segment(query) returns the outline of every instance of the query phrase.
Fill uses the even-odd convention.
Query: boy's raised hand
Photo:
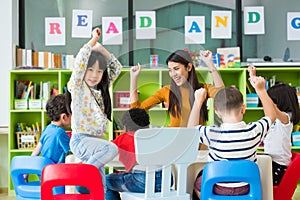
[[[260,76],[259,77],[255,76],[251,76],[249,79],[249,80],[251,84],[255,89],[257,91],[265,90],[265,86],[266,82],[264,78]]]
[[[252,65],[248,67],[249,77],[256,76],[256,67]]]
[[[139,63],[138,65],[131,67],[130,72],[131,77],[136,78],[137,78],[141,70],[141,67]]]

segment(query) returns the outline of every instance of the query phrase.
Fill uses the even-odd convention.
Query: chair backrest
[[[273,190],[274,192],[274,200],[291,200],[295,190],[297,187],[298,182],[300,178],[300,154],[295,152],[292,152],[292,160],[290,164],[286,170],[279,185],[278,186],[274,186]]]
[[[197,157],[199,141],[199,132],[194,128],[151,128],[149,129],[141,129],[136,132],[134,137],[136,156],[137,161],[140,165],[147,166],[146,175],[145,198],[153,197],[155,193],[154,187],[155,177],[154,179],[155,170],[155,166],[162,166],[162,174],[161,197],[167,197],[170,193],[172,165],[176,165],[177,170],[177,196],[186,195],[187,169],[187,165],[195,161]]]
[[[53,164],[53,162],[49,159],[44,157],[38,156],[16,156],[14,157],[13,157],[11,162],[10,171],[11,176],[13,185],[18,199],[18,196],[25,198],[23,199],[29,198],[30,199],[36,198],[40,198],[40,181],[39,179],[42,174],[42,171],[45,166],[49,164]],[[23,174],[32,174],[37,175],[36,179],[32,181],[26,182],[23,177]]]
[[[261,183],[262,187],[262,198],[265,200],[273,200],[273,185],[272,160],[271,156],[264,154],[257,154],[257,164],[259,168],[260,174]]]
[[[104,200],[104,191],[103,187],[102,180],[99,170],[94,166],[89,164],[56,164],[54,165],[47,165],[44,169],[42,173],[41,191],[41,195],[43,200],[64,199],[68,199],[70,200],[75,199],[79,199],[84,200],[82,199]],[[68,185],[82,186],[88,188],[91,194],[61,194],[53,195],[52,190],[54,187],[61,186],[65,186]]]
[[[224,160],[222,161],[216,161],[208,163],[205,165],[202,176],[201,193],[201,199],[209,200],[210,199],[258,199],[256,200],[262,199],[262,192],[260,178],[260,174],[257,163],[247,160],[240,160],[230,161]],[[214,194],[213,189],[215,184],[222,182],[245,182],[250,185],[250,189],[249,193],[245,195],[235,196],[226,196]]]

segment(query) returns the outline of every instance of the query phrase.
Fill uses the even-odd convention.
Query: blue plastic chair
[[[214,199],[215,200],[225,200],[223,199],[229,200],[244,199],[242,200],[251,199],[262,200],[262,190],[260,178],[260,174],[258,166],[255,162],[247,160],[240,160],[230,161],[224,160],[222,161],[216,161],[208,163],[204,166],[202,177],[201,192],[200,199],[210,200]],[[218,195],[213,192],[213,188],[215,184],[221,182],[245,182],[249,184],[250,190],[248,194],[244,195],[234,196],[230,196]]]
[[[16,156],[12,158],[10,172],[12,180],[12,181],[16,195],[16,200],[30,200],[41,199],[41,195],[40,178],[44,167],[49,164],[54,164],[51,160],[44,157],[38,156]],[[23,174],[27,174],[32,175],[32,174],[37,175],[37,176],[36,180],[34,180],[26,182],[23,177]]]

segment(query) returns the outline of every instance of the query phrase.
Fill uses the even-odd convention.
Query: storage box
[[[40,108],[45,109],[46,109],[46,104],[47,106],[48,99],[42,99],[41,101],[42,107]]]
[[[293,132],[292,135],[292,142],[293,146],[300,146],[300,131],[296,131],[298,132]]]
[[[258,107],[259,99],[257,94],[255,93],[249,93],[251,94],[247,94],[246,97],[246,106],[249,107]]]
[[[41,99],[29,99],[28,104],[29,109],[41,109],[42,107],[42,103]]]
[[[15,99],[14,102],[14,108],[17,110],[26,110],[28,107],[28,101],[24,99]]]
[[[117,108],[129,108],[130,106],[130,92],[128,91],[116,91],[118,92],[114,92],[115,106]]]
[[[16,136],[18,149],[34,149],[38,143],[39,142],[40,134],[39,132],[16,132]]]

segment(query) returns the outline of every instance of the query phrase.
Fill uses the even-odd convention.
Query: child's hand
[[[139,63],[138,64],[138,65],[131,67],[130,72],[131,77],[136,78],[137,78],[141,70],[141,67]]]
[[[249,77],[256,76],[256,67],[252,65],[248,67]]]
[[[97,39],[97,42],[99,40],[101,35],[101,31],[100,28],[97,28],[93,29],[92,33],[92,37]]]
[[[195,93],[195,101],[197,104],[197,105],[201,104],[202,106],[202,104],[205,100],[207,96],[207,92],[205,88],[200,88],[196,90]]]
[[[215,66],[214,65],[212,61],[212,52],[208,50],[200,50],[200,58],[207,66],[210,70],[213,70]]]
[[[251,84],[255,89],[257,91],[266,89],[265,88],[265,84],[266,82],[264,78],[260,76],[259,77],[253,76],[249,78],[249,80]]]

